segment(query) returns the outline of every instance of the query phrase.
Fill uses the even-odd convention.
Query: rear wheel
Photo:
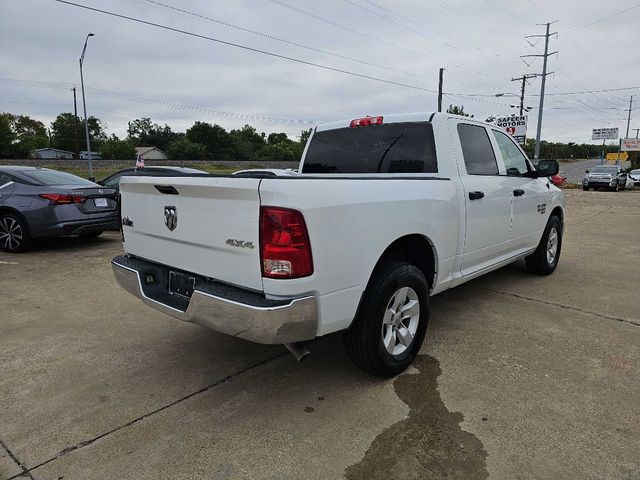
[[[395,261],[387,261],[377,267],[364,295],[359,311],[350,329],[344,333],[344,343],[347,354],[356,365],[376,375],[384,377],[392,377],[404,371],[413,361],[420,349],[427,329],[429,314],[429,297],[427,280],[421,270],[411,264]]]
[[[0,248],[6,252],[15,253],[27,250],[31,247],[31,241],[26,222],[16,215],[6,213],[4,214],[0,214]]]
[[[589,191],[589,187],[587,186],[583,186],[583,190],[585,191]]]
[[[562,240],[562,221],[555,215],[550,217],[542,237],[538,246],[534,253],[525,258],[526,267],[532,273],[540,275],[548,275],[554,272],[557,266],[561,252]]]

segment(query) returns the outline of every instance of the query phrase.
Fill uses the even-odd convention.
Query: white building
[[[74,154],[73,152],[58,149],[48,147],[50,148],[42,148],[31,151],[31,155],[33,158],[44,159],[72,159]]]
[[[168,159],[167,154],[162,150],[156,147],[150,146],[144,147],[135,147],[136,154],[142,156],[144,160],[164,160]]]
[[[102,158],[99,152],[91,152],[91,159],[94,160],[98,160],[102,159]],[[79,158],[85,160],[89,158],[88,152],[86,151],[81,151],[79,154]]]

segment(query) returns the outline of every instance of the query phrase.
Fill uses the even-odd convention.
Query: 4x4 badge
[[[164,218],[166,227],[172,232],[177,226],[177,210],[176,206],[164,206]]]

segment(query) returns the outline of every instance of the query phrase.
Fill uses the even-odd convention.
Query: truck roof
[[[387,114],[367,115],[363,115],[359,117],[330,122],[320,123],[316,126],[316,131],[322,131],[349,127],[352,121],[368,117],[375,118],[379,116],[383,117],[384,124],[392,123],[413,122],[423,122],[432,121],[434,117],[454,117],[463,120],[470,121],[474,123],[486,124],[488,123],[477,119],[443,112],[418,112],[414,113]],[[489,124],[496,128],[497,126],[493,124]]]

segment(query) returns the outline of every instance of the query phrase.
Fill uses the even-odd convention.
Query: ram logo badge
[[[546,203],[541,204],[537,205],[537,212],[541,214],[544,214],[546,211]]]
[[[227,245],[235,247],[246,248],[252,249],[254,248],[254,244],[252,242],[234,239],[227,239],[226,242]]]
[[[171,231],[175,230],[177,226],[177,208],[174,206],[164,206],[164,219],[166,227]]]

